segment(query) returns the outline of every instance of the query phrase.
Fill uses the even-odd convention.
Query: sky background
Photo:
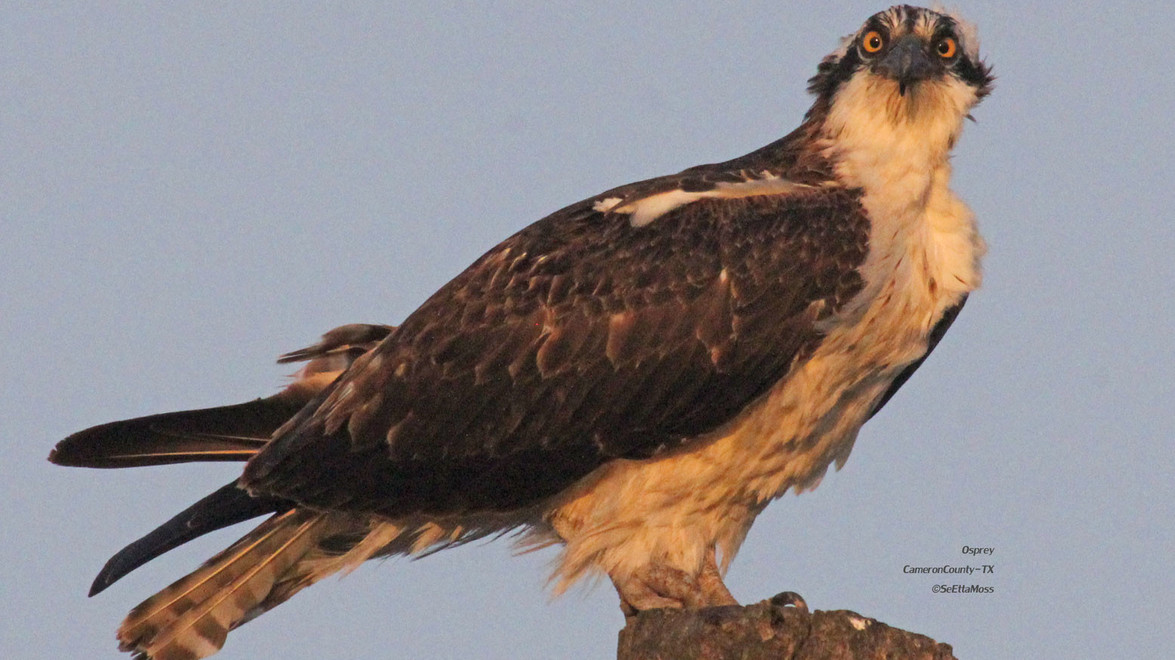
[[[233,464],[104,471],[60,468],[44,460],[58,439],[90,425],[149,413],[233,403],[273,393],[290,370],[273,359],[346,322],[396,323],[494,243],[554,210],[618,184],[741,155],[791,131],[809,104],[804,85],[821,58],[884,4],[593,2],[205,5],[102,3],[101,9],[9,3],[0,8],[0,357],[8,376],[0,380],[0,482],[6,490],[0,521],[0,658],[117,658],[113,632],[127,610],[245,533],[241,527],[198,540],[140,569],[94,599],[85,598],[91,580],[110,555],[235,475]],[[954,188],[973,206],[989,245],[985,281],[928,363],[862,434],[846,466],[810,494],[785,496],[761,515],[727,578],[743,603],[798,590],[815,609],[847,609],[951,643],[960,658],[1174,657],[1175,421],[1175,293],[1171,33],[1175,9],[1167,3],[968,3],[963,14],[976,22],[999,82],[956,148]],[[545,586],[552,550],[514,558],[508,541],[451,550],[421,561],[371,562],[347,578],[326,580],[229,636],[222,658],[610,658],[624,620],[607,583],[553,600]],[[993,595],[933,595],[934,577],[904,575],[903,565],[964,564],[962,545],[995,547],[995,574],[947,581],[993,585]]]

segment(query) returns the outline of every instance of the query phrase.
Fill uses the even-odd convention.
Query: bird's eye
[[[875,30],[866,34],[862,40],[862,47],[865,52],[871,54],[875,54],[882,50],[884,46],[884,39],[880,33]]]
[[[957,52],[957,42],[952,38],[948,37],[938,42],[936,49],[939,55],[944,59],[949,59],[955,56]]]

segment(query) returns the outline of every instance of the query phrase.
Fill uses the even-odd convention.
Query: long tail
[[[103,424],[76,433],[62,440],[50,453],[49,460],[60,465],[76,467],[115,468],[145,466],[197,461],[245,461],[268,442],[273,431],[299,411],[305,403],[283,392],[277,395],[241,404],[205,409],[160,414]]]
[[[269,441],[273,433],[313,399],[358,357],[372,348],[395,328],[388,326],[353,324],[330,330],[317,344],[280,356],[279,363],[309,361],[294,376],[294,381],[280,393],[241,404],[153,415],[99,425],[76,433],[59,442],[50,454],[49,460],[60,465],[81,467],[118,468],[200,461],[246,461]]]
[[[117,631],[121,650],[137,653],[136,658],[156,660],[194,660],[216,653],[223,645],[229,631],[280,604],[305,587],[334,572],[357,565],[396,538],[401,529],[388,523],[369,521],[352,516],[294,509],[275,515],[196,570],[135,607]]]
[[[194,538],[235,523],[268,514],[276,514],[196,571],[141,604],[128,616],[118,634],[123,649],[138,652],[138,657],[172,660],[205,657],[220,648],[228,631],[289,598],[302,588],[335,571],[354,567],[377,552],[402,553],[411,534],[399,539],[401,528],[390,523],[351,515],[310,512],[280,498],[252,497],[233,482],[214,492],[113,556],[95,579],[89,595],[96,594],[144,563]],[[69,436],[53,448],[48,460],[66,466],[115,468],[197,461],[247,460],[269,441],[275,431],[308,404],[356,360],[395,329],[390,326],[355,324],[330,330],[318,344],[281,356],[278,362],[308,361],[288,387],[276,395],[242,404],[148,416],[100,425]]]
[[[279,363],[306,361],[306,365],[294,375],[294,381],[279,394],[236,405],[153,415],[96,426],[71,435],[57,444],[50,454],[49,461],[66,466],[116,468],[198,461],[245,461],[259,451],[279,428],[317,396],[334,379],[393,330],[391,326],[354,324],[332,329],[317,344],[280,356]],[[230,483],[194,504],[152,532],[123,549],[108,561],[91,586],[91,597],[130,572],[163,553],[204,534],[262,515],[289,511],[295,504],[278,498],[252,497]]]

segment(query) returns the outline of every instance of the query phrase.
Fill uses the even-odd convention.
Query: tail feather
[[[153,415],[99,425],[76,433],[59,442],[50,454],[49,460],[60,465],[81,467],[114,468],[169,464],[193,461],[245,461],[267,443],[275,430],[296,413],[309,399],[290,389],[273,396],[235,405]]]
[[[332,574],[349,571],[372,557],[427,554],[431,548],[447,547],[485,536],[501,526],[468,528],[419,520],[390,521],[379,517],[295,508],[273,516],[196,570],[132,609],[117,632],[121,650],[135,653],[136,660],[196,660],[214,654],[224,645],[228,632],[286,601],[300,590]]]
[[[315,512],[276,497],[252,497],[232,483],[220,488],[112,557],[95,579],[89,595],[94,595],[144,563],[200,535],[268,513],[276,514],[198,569],[137,606],[118,629],[121,650],[136,652],[136,657],[157,660],[193,660],[213,654],[224,644],[228,631],[273,608],[303,588],[338,570],[349,570],[376,554],[404,554],[410,545],[400,526],[384,520],[342,513]],[[279,363],[307,361],[284,390],[273,396],[235,405],[146,416],[92,427],[63,439],[51,452],[48,460],[64,466],[116,468],[196,461],[246,461],[268,443],[276,431],[309,405],[349,366],[395,330],[392,326],[354,324],[331,330],[315,345],[281,356]]]
[[[306,365],[293,375],[294,379],[281,393],[241,404],[153,415],[99,425],[76,433],[59,442],[50,454],[49,461],[66,466],[105,468],[118,468],[200,461],[246,461],[269,441],[275,431],[318,395],[360,356],[370,350],[394,330],[393,326],[351,324],[330,330],[317,344],[280,356],[279,363],[306,361]]]
[[[243,521],[267,514],[283,512],[294,507],[293,502],[269,497],[253,497],[237,486],[234,480],[186,509],[145,536],[130,544],[110,558],[93,582],[89,595],[96,595],[132,571],[164,553],[200,536]]]
[[[191,574],[179,580],[134,608],[120,627],[117,635],[122,650],[138,652],[142,657],[157,660],[193,660],[211,655],[222,647],[230,630],[277,604],[268,598],[275,585],[313,551],[324,538],[334,532],[330,514],[295,509],[271,518]],[[295,592],[287,590],[286,599]]]

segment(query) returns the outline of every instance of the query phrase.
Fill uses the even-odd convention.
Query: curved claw
[[[809,608],[804,598],[797,593],[791,591],[787,591],[776,595],[770,599],[770,603],[775,606],[781,607],[792,606],[801,611],[805,614],[809,614]]]

